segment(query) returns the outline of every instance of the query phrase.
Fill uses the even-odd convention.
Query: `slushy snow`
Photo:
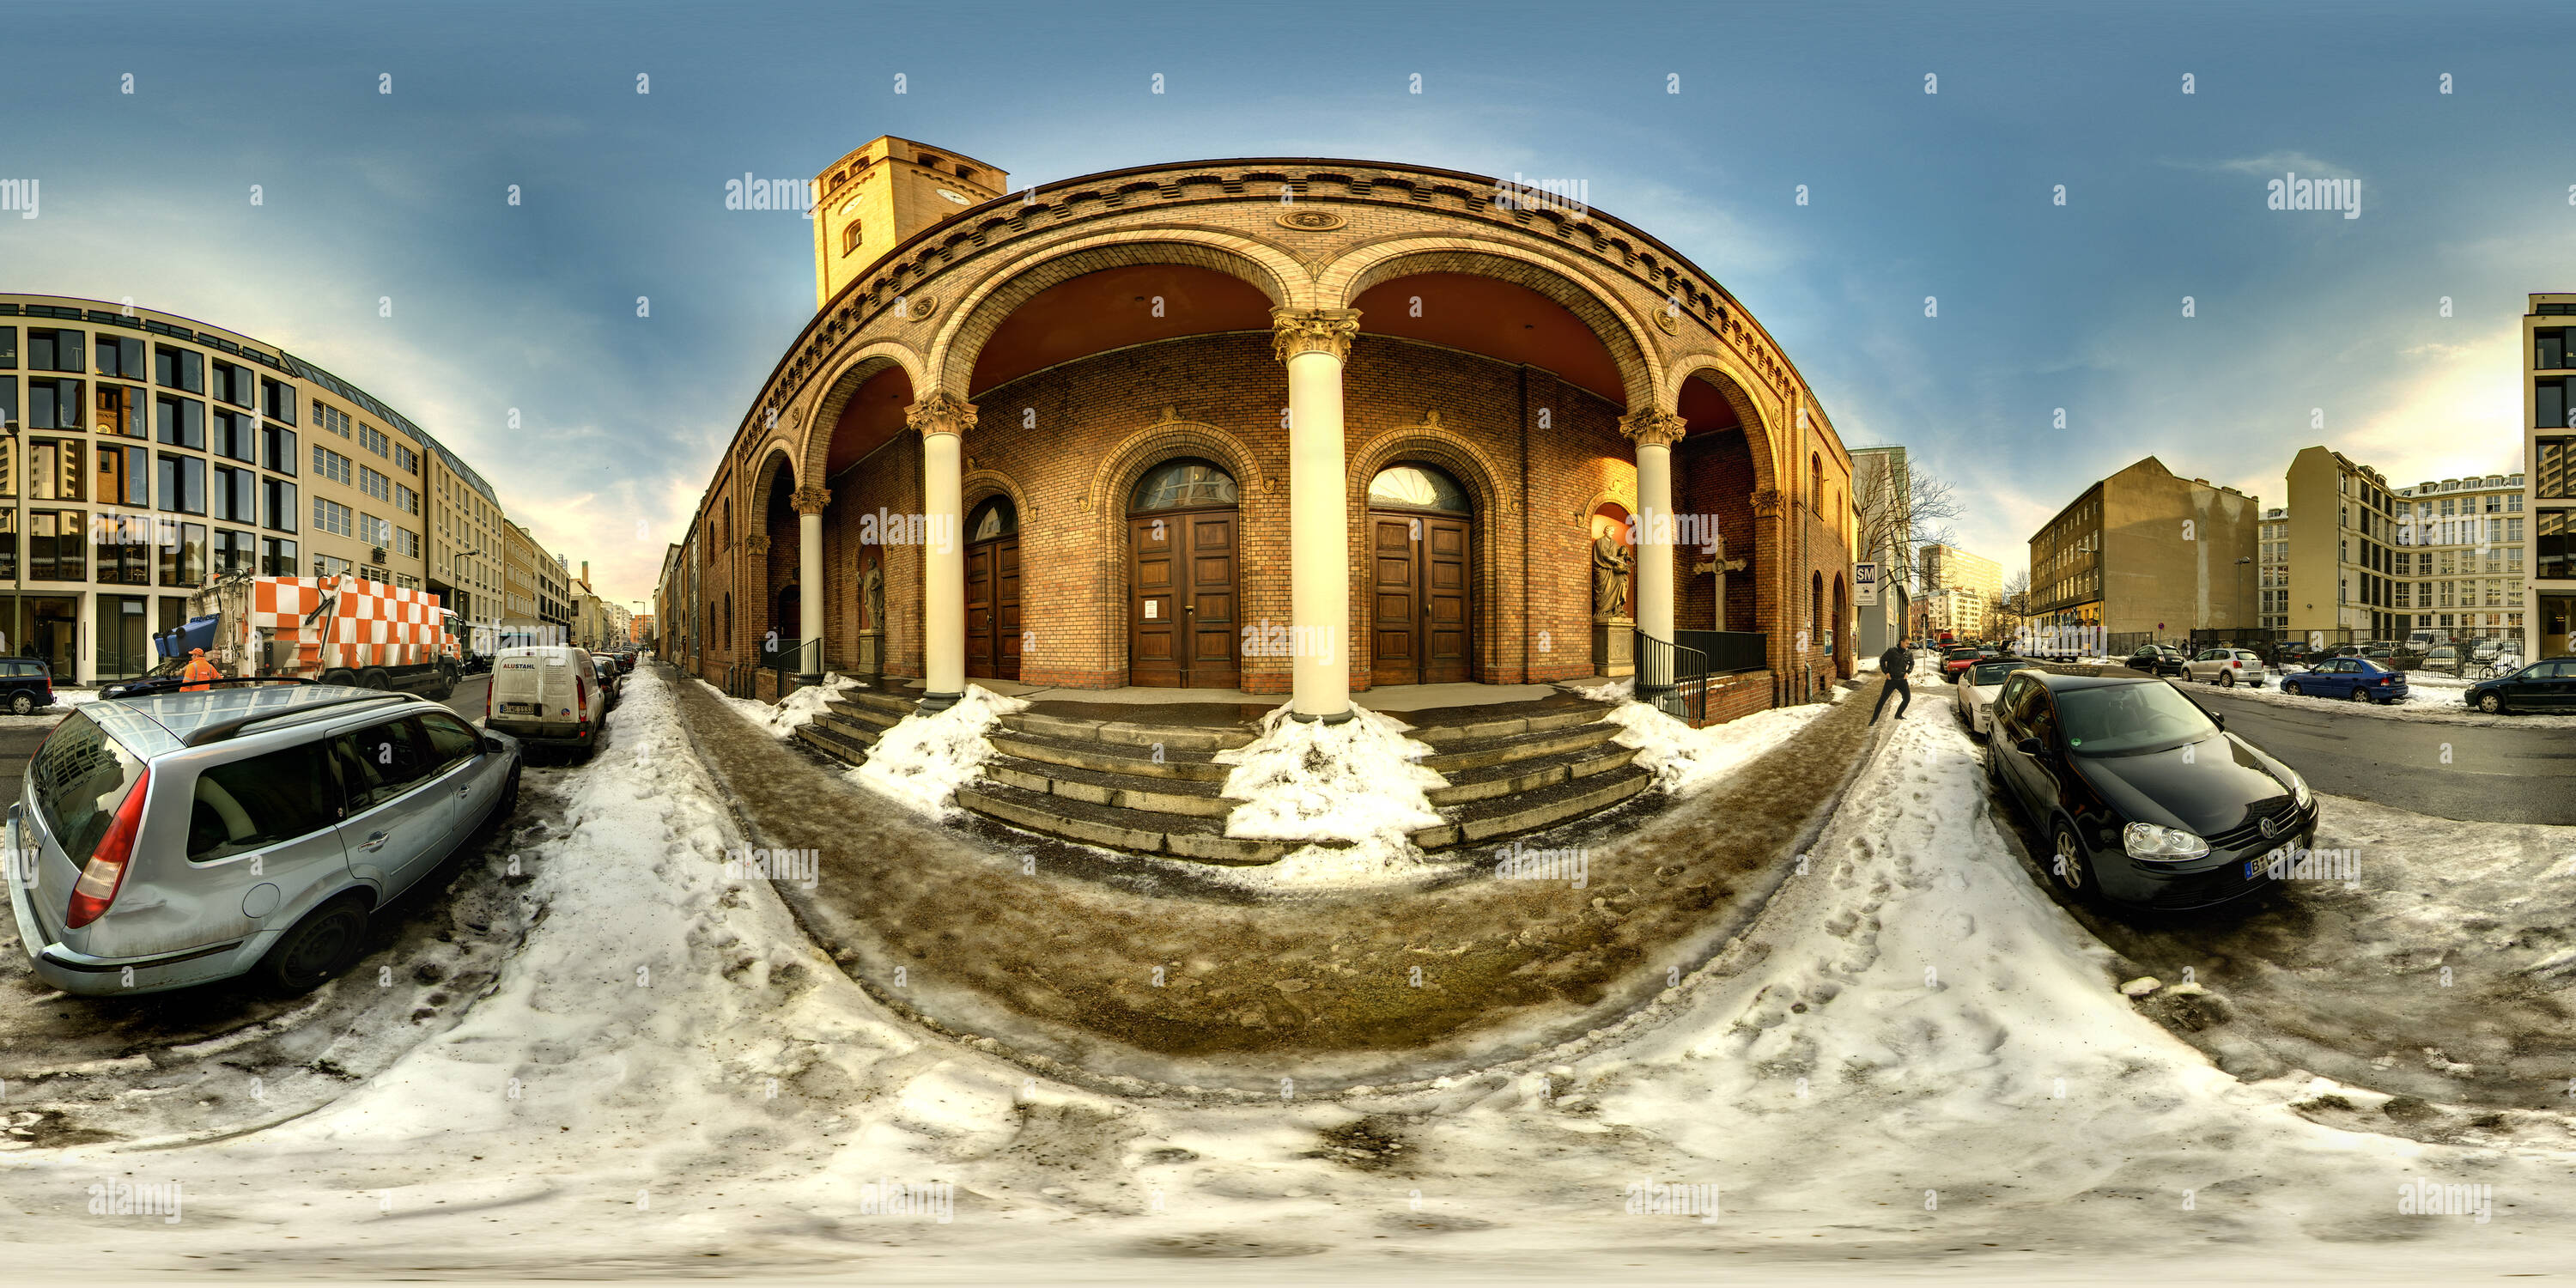
[[[1339,883],[1399,872],[1421,861],[1409,834],[1444,822],[1425,794],[1446,784],[1445,777],[1419,762],[1432,748],[1404,737],[1410,726],[1386,714],[1354,706],[1354,719],[1335,723],[1293,720],[1286,704],[1264,715],[1258,737],[1245,747],[1215,753],[1215,761],[1233,766],[1219,795],[1239,802],[1228,815],[1225,835],[1247,839],[1340,843],[1332,847],[1307,845],[1284,859],[1264,876],[1273,884]]]
[[[1612,740],[1637,751],[1634,763],[1652,773],[1657,786],[1677,796],[1688,796],[1715,784],[1745,764],[1789,740],[1829,707],[1819,702],[1760,711],[1726,723],[1697,729],[1650,704],[1627,701],[1611,708],[1601,719],[1621,727]]]

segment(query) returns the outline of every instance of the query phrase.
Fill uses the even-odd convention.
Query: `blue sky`
[[[2143,455],[2279,503],[2290,455],[2317,441],[2384,468],[2394,483],[2519,468],[2517,326],[2528,291],[2576,288],[2576,133],[2545,87],[2565,84],[2576,10],[2550,5],[1356,5],[1285,5],[213,5],[9,6],[0,12],[0,176],[42,180],[41,218],[0,217],[0,287],[117,299],[188,315],[288,347],[397,406],[476,462],[546,546],[590,563],[608,594],[640,598],[749,399],[812,308],[809,226],[796,216],[723,210],[726,177],[806,176],[879,133],[921,139],[1005,168],[1016,186],[1129,165],[1248,154],[1362,157],[1587,181],[1594,206],[1647,228],[1723,281],[1781,340],[1852,445],[1897,442],[1959,490],[1963,544],[2019,568],[2030,532],[2091,481]],[[2265,181],[2285,173],[2360,180],[2361,217],[2266,209]]]

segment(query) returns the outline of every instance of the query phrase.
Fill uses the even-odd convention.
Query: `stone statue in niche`
[[[882,574],[878,566],[870,565],[861,578],[861,601],[863,613],[862,629],[874,630],[882,629],[884,618],[884,606]]]
[[[1595,522],[1597,531],[1592,546],[1593,583],[1596,619],[1624,618],[1628,615],[1629,571],[1634,562],[1626,542],[1625,529],[1614,520],[1603,518]]]

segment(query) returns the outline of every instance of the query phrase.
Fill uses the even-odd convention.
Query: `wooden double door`
[[[1130,517],[1128,652],[1131,684],[1143,687],[1234,688],[1240,684],[1240,512],[1230,508],[1162,512]]]
[[[1016,534],[970,543],[965,556],[965,672],[968,677],[1018,681],[1021,673],[1022,643],[1020,544]]]
[[[1373,648],[1371,679],[1375,685],[1463,682],[1474,679],[1471,586],[1471,520],[1463,516],[1371,510],[1368,514],[1370,619]]]

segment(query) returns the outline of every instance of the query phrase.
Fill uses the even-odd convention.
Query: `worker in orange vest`
[[[219,670],[205,658],[205,651],[201,648],[191,648],[191,660],[182,673],[183,680],[182,691],[206,691],[211,687],[207,682],[222,678]]]

